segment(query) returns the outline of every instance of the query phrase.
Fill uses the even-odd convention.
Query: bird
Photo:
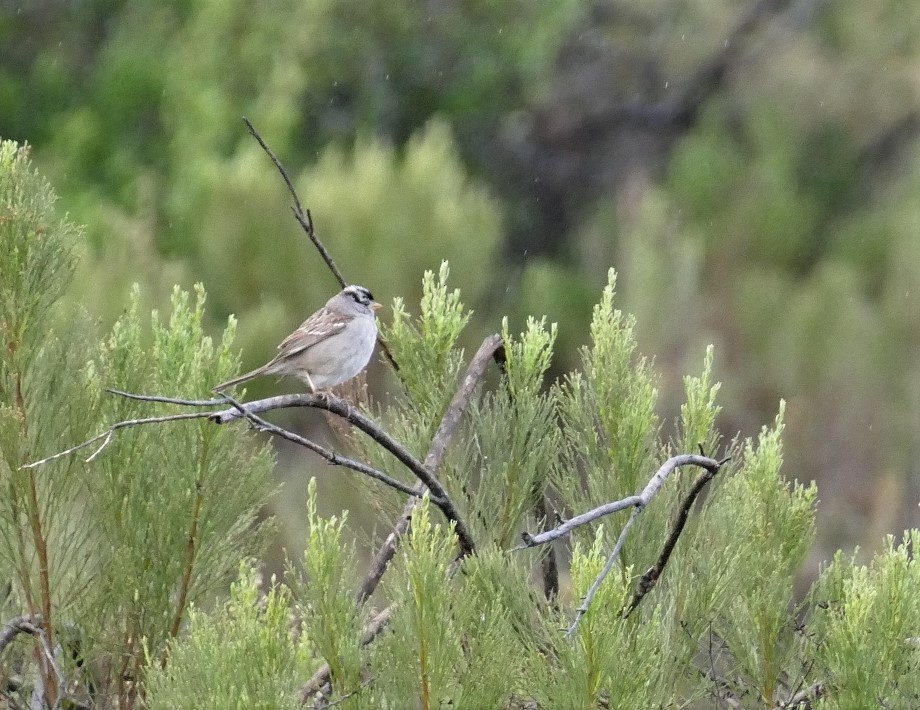
[[[215,386],[212,391],[217,392],[261,376],[292,376],[304,382],[314,394],[348,381],[365,369],[372,355],[377,337],[375,311],[382,307],[367,288],[357,285],[349,285],[328,300],[326,304],[310,316],[278,346],[279,353],[265,365]]]

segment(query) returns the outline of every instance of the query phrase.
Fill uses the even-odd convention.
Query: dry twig
[[[671,473],[679,467],[693,465],[706,469],[711,475],[697,481],[681,508],[683,517],[679,518],[668,539],[659,561],[656,578],[660,575],[683,528],[689,508],[704,485],[720,468],[727,459],[720,461],[701,455],[684,454],[668,459],[653,476],[640,494],[602,505],[564,522],[557,527],[537,535],[522,534],[523,543],[514,550],[526,549],[550,542],[569,533],[573,530],[612,513],[629,508],[634,509],[622,531],[602,571],[593,583],[578,609],[574,620],[568,630],[568,635],[573,634],[597,592],[616,562],[631,528],[642,511],[652,500]],[[654,584],[651,580],[651,570],[646,584],[651,585],[635,599],[636,606]]]

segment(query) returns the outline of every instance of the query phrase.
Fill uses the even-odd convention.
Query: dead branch
[[[605,516],[628,508],[632,508],[641,504],[641,496],[635,495],[620,500],[608,503],[567,520],[556,527],[536,535],[532,535],[526,532],[521,533],[523,543],[511,551],[517,551],[530,548],[544,544],[565,536],[575,529],[588,524]]]
[[[196,412],[189,413],[124,420],[113,424],[104,431],[85,441],[60,452],[22,466],[21,469],[31,469],[72,454],[95,443],[101,439],[105,440],[85,461],[90,463],[110,444],[116,432],[122,429],[149,424],[157,424],[167,422],[209,418],[211,412]],[[177,400],[173,401],[166,398],[160,398],[153,401],[171,401],[178,404],[187,404],[193,400]],[[143,396],[134,396],[135,399]]]
[[[715,475],[726,460],[719,461],[719,468],[706,469],[704,473],[700,474],[683,500],[678,510],[678,514],[673,524],[657,561],[640,579],[635,592],[630,602],[621,612],[621,616],[625,618],[629,616],[641,602],[644,597],[655,587],[669,560],[679,537],[683,531],[691,509],[695,501],[705,486]]]
[[[246,406],[229,396],[225,396],[223,402],[229,401],[251,424],[254,429],[277,436],[281,438],[304,447],[316,453],[332,465],[342,466],[363,474],[401,492],[417,498],[422,496],[424,488],[410,486],[366,464],[341,455],[314,442],[302,436],[271,423],[247,410]],[[436,496],[431,495],[430,500],[436,505],[440,505],[443,501]]]
[[[465,411],[473,392],[484,374],[489,360],[497,352],[502,350],[501,336],[494,334],[485,338],[470,363],[460,386],[448,406],[426,456],[424,464],[429,470],[436,472],[441,466],[449,444]],[[356,595],[356,604],[363,604],[374,592],[398,547],[399,540],[407,531],[417,502],[410,501],[375,556]],[[416,490],[420,491],[421,487],[417,486]]]
[[[443,486],[434,474],[407,449],[369,417],[339,397],[325,393],[316,394],[302,393],[275,397],[248,402],[243,405],[245,411],[253,414],[280,408],[307,407],[322,409],[336,415],[352,424],[372,438],[375,442],[388,451],[418,478],[432,494],[432,500],[449,521],[453,522],[462,554],[472,554],[475,548],[471,534],[457,508]],[[245,416],[235,406],[225,410],[210,414],[213,422],[223,424]]]
[[[686,454],[672,457],[662,465],[652,478],[639,496],[640,500],[635,506],[629,520],[622,530],[613,550],[610,554],[604,567],[589,589],[581,604],[577,609],[575,618],[567,631],[567,635],[572,635],[588,609],[596,594],[616,563],[629,531],[641,513],[660,489],[664,482],[673,471],[682,466],[693,465],[717,472],[723,463],[704,456]]]
[[[3,623],[0,633],[0,653],[2,653],[18,634],[23,633],[33,635],[37,634],[43,623],[41,615],[23,615],[14,617],[8,621]]]
[[[694,465],[703,468],[715,475],[727,459],[720,461],[701,455],[684,454],[670,458],[660,467],[640,494],[605,504],[566,521],[555,528],[537,535],[522,534],[523,544],[513,550],[518,551],[550,542],[569,533],[573,530],[615,512],[633,507],[633,512],[623,529],[601,573],[592,585],[578,609],[575,618],[567,633],[571,635],[586,612],[590,604],[603,582],[614,566],[628,534],[637,517],[651,501],[672,472],[681,466]],[[673,528],[659,562],[663,562],[659,575],[667,561],[684,525],[685,517],[678,527]],[[704,482],[697,481],[699,488],[688,503],[685,498],[684,504],[689,508],[708,478]],[[641,595],[636,603],[641,599],[647,591]]]

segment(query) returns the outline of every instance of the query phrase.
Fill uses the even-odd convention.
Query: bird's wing
[[[322,310],[310,317],[304,323],[281,342],[278,347],[279,352],[275,360],[291,357],[302,352],[330,336],[343,330],[351,318],[346,316],[335,314],[327,310]]]

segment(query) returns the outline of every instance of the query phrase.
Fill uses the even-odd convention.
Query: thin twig
[[[286,440],[304,447],[319,455],[332,465],[342,466],[363,474],[401,492],[414,497],[422,497],[424,490],[419,490],[361,462],[345,457],[314,442],[302,436],[273,424],[248,411],[245,405],[228,396],[225,399],[241,412],[251,423],[256,430],[272,434]],[[430,495],[430,500],[436,505],[442,502],[440,498]]]
[[[621,612],[621,616],[625,618],[629,616],[641,602],[644,597],[655,587],[669,560],[679,537],[683,531],[691,509],[697,498],[707,483],[713,478],[728,459],[718,462],[718,468],[707,469],[698,476],[690,490],[683,500],[673,524],[657,561],[640,579],[635,592],[630,602]]]
[[[87,462],[95,459],[112,440],[116,431],[126,428],[149,424],[156,424],[166,422],[209,418],[213,414],[210,412],[195,412],[189,413],[125,420],[115,423],[99,434],[79,444],[40,460],[23,465],[20,469],[32,469],[74,453],[93,444],[101,439],[106,439],[101,447],[88,458]],[[170,401],[168,398],[157,401]]]
[[[312,220],[309,211],[305,212],[292,181],[286,169],[246,116],[242,119],[248,130],[271,160],[282,177],[294,202],[292,209],[295,217],[318,252],[338,282],[341,288],[345,288],[347,283],[335,263],[328,251],[316,235]]]
[[[256,140],[269,157],[284,180],[293,201],[292,211],[297,221],[328,267],[342,289],[346,288],[347,283],[335,263],[329,252],[316,234],[310,209],[304,210],[292,181],[286,169],[252,124],[248,118],[242,117],[248,131]],[[395,372],[399,372],[399,367],[384,338],[378,333],[377,340],[386,359]]]
[[[556,527],[536,535],[532,535],[526,532],[521,533],[523,543],[511,551],[519,551],[551,542],[568,534],[573,530],[590,523],[605,516],[628,508],[632,508],[642,504],[642,498],[638,494],[620,500],[605,504],[577,516],[566,520]]]
[[[258,413],[279,408],[306,407],[316,408],[328,411],[349,422],[365,433],[395,457],[422,482],[432,494],[432,500],[449,521],[453,522],[462,554],[471,554],[475,547],[470,531],[445,488],[433,473],[407,449],[369,417],[342,399],[326,393],[317,394],[301,393],[248,402],[244,405],[247,412]],[[220,425],[244,416],[240,411],[234,407],[211,414],[211,419]]]
[[[124,398],[141,401],[151,402],[166,403],[185,406],[197,407],[218,406],[227,405],[228,399],[224,396],[202,400],[176,398],[167,396],[135,394],[114,388],[105,388],[105,392],[120,396]]]
[[[581,619],[585,614],[598,591],[615,564],[629,532],[642,510],[644,506],[636,506],[633,511],[628,521],[621,531],[613,551],[609,555],[604,567],[589,589],[581,604],[577,609],[575,618],[567,631],[567,636],[571,636],[575,631]]]
[[[571,519],[557,529],[567,526],[566,533],[603,515],[595,512],[605,508],[613,508],[602,514],[607,514],[633,506],[633,511],[622,531],[600,574],[594,581],[576,612],[575,618],[567,631],[568,637],[573,634],[604,581],[616,563],[629,531],[641,513],[654,497],[670,474],[679,467],[690,465],[698,466],[707,470],[718,471],[724,461],[720,462],[706,456],[686,454],[672,457],[665,462],[652,477],[639,496],[634,496],[602,506],[577,517],[579,524],[573,526]],[[525,537],[524,548],[532,546]],[[545,537],[547,532],[539,536],[529,538]]]
[[[432,471],[437,471],[443,462],[444,456],[478,383],[484,375],[490,359],[503,350],[501,337],[495,334],[486,338],[470,362],[461,384],[447,408],[427,454],[424,464]],[[361,606],[370,598],[386,571],[395,554],[401,539],[407,532],[417,505],[416,501],[410,501],[406,505],[401,516],[377,552],[356,594],[355,604]],[[301,689],[302,703],[326,684],[330,675],[330,667],[325,663]],[[415,490],[424,491],[420,483]]]

